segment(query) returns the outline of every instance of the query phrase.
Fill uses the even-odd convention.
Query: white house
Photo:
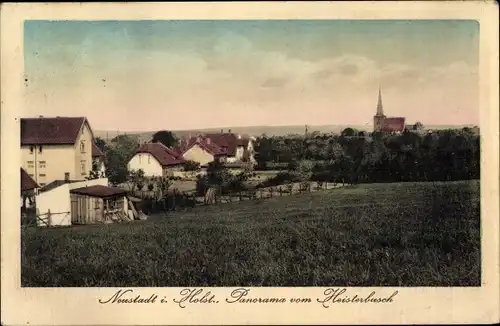
[[[147,143],[141,145],[129,162],[127,166],[129,171],[136,171],[141,169],[147,177],[172,175],[174,171],[182,170],[182,165],[185,161],[182,156],[160,143]]]

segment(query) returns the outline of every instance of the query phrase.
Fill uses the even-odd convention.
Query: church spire
[[[378,102],[377,107],[377,115],[382,116],[384,115],[383,110],[382,98],[381,91],[380,87],[379,86]]]

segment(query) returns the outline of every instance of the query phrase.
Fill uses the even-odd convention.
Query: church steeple
[[[384,115],[383,110],[382,98],[380,86],[379,88],[378,100],[377,107],[377,116],[382,116]]]

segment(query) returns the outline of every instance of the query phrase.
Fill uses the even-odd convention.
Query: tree
[[[103,152],[105,152],[106,148],[106,143],[103,139],[99,137],[95,137],[94,142],[99,149]]]
[[[346,137],[350,137],[355,136],[357,132],[352,128],[346,128],[341,132],[341,136]]]
[[[128,135],[126,134],[121,134],[123,135],[118,135],[115,137],[111,139],[111,143],[115,144],[130,143],[128,142],[133,141],[137,142],[137,136]]]
[[[173,147],[177,145],[178,141],[178,140],[174,134],[170,131],[163,130],[155,133],[152,138],[152,142],[155,143],[161,143],[167,147]]]
[[[144,187],[145,181],[145,175],[144,170],[141,169],[137,170],[133,170],[129,171],[128,176],[128,181],[131,183],[132,187],[131,191],[132,190],[136,189],[140,190]]]
[[[125,182],[128,176],[128,171],[127,164],[134,155],[139,145],[136,138],[124,135],[120,135],[120,140],[112,146],[105,146],[105,156],[106,174],[110,182],[111,183],[116,185]]]
[[[420,122],[416,122],[413,126],[413,130],[423,130],[424,128],[423,124]]]

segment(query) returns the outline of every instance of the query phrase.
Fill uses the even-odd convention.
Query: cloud
[[[477,109],[478,76],[477,68],[464,62],[451,62],[445,66],[416,66],[400,62],[380,63],[367,56],[347,53],[318,60],[299,59],[283,53],[258,47],[248,39],[233,32],[225,32],[214,39],[204,51],[190,51],[171,48],[156,50],[103,51],[87,39],[82,40],[83,47],[61,46],[42,53],[37,59],[37,69],[32,71],[38,79],[37,92],[29,100],[38,111],[46,93],[51,95],[46,106],[55,114],[65,107],[72,107],[76,112],[96,117],[103,113],[102,109],[93,113],[92,108],[110,108],[130,116],[131,121],[140,121],[147,117],[168,121],[189,121],[188,115],[197,112],[197,119],[202,123],[222,114],[213,124],[241,124],[240,119],[249,124],[273,123],[277,119],[302,123],[307,119],[312,124],[365,122],[370,120],[376,104],[376,93],[380,84],[384,91],[384,103],[388,108],[388,114],[406,115],[411,120],[416,119],[427,120],[417,115],[434,116],[436,108],[459,107]],[[56,61],[59,55],[65,58],[62,65]],[[66,61],[74,58],[69,67]],[[466,120],[464,115],[459,119]]]

